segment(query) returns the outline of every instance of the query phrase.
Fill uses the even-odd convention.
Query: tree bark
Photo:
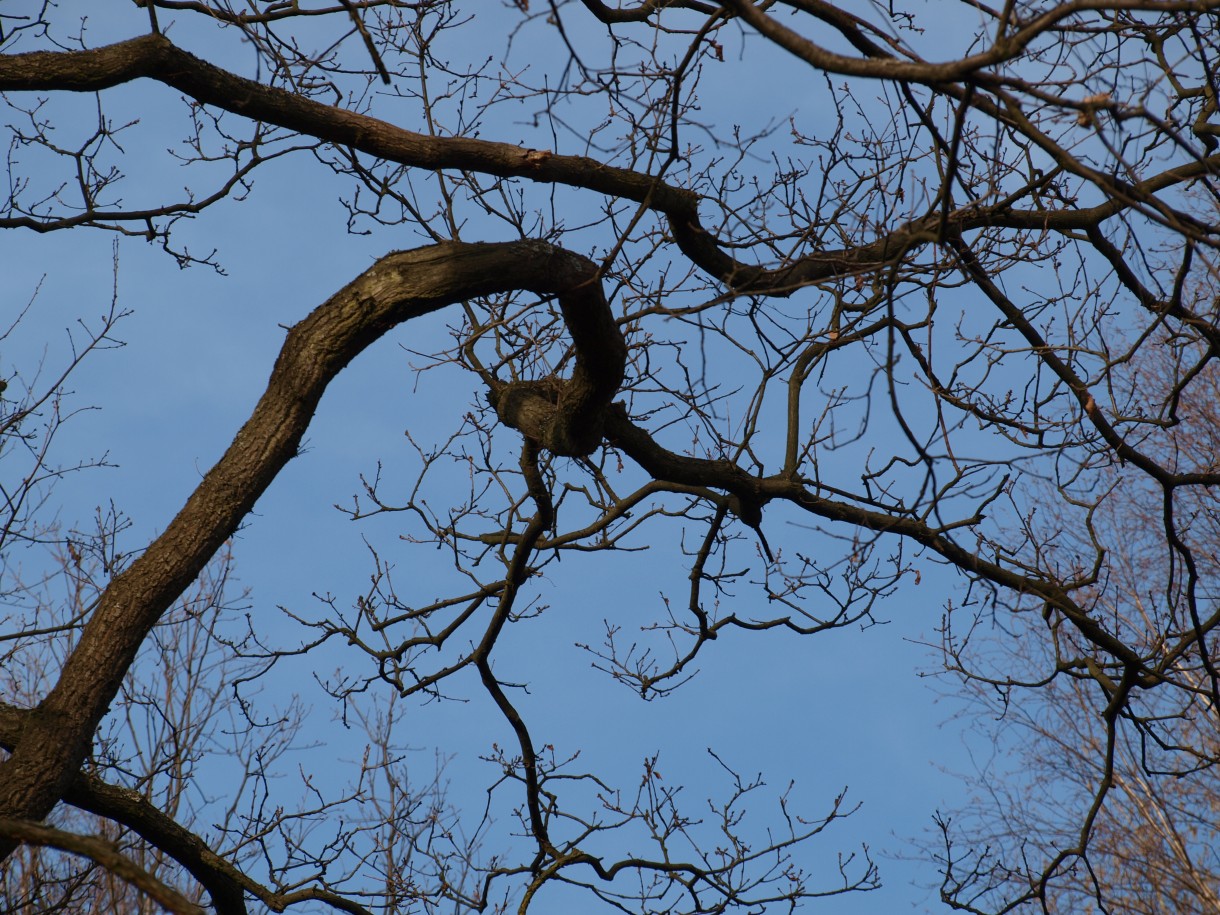
[[[621,381],[626,349],[600,288],[597,266],[592,261],[542,242],[523,241],[497,244],[442,244],[386,256],[289,331],[262,398],[220,461],[209,472],[168,527],[132,565],[113,579],[86,625],[53,690],[27,716],[10,758],[0,765],[0,817],[41,820],[68,791],[88,753],[93,736],[150,629],[236,529],[278,473],[295,454],[327,384],[361,351],[400,323],[470,297],[515,290],[557,295],[578,350],[572,410],[554,425],[560,438],[581,437],[562,429],[600,411]],[[6,857],[15,845],[12,839],[0,839],[0,852]]]

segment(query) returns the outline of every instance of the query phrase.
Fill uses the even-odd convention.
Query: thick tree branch
[[[444,244],[386,256],[290,330],[262,398],[234,441],[167,528],[132,565],[112,580],[65,664],[57,684],[29,718],[10,759],[0,765],[0,816],[41,820],[65,794],[87,754],[90,741],[147,633],[240,523],[298,447],[327,384],[363,349],[400,323],[470,297],[518,289],[557,295],[577,341],[586,341],[610,319],[608,313],[589,316],[582,309],[605,300],[589,292],[598,282],[594,263],[539,241],[482,245]],[[592,375],[613,365],[614,355],[584,353],[579,359],[586,386],[603,391],[610,382]]]
[[[514,177],[587,189],[639,203],[665,215],[679,249],[704,271],[740,292],[784,296],[812,283],[894,262],[911,251],[942,238],[945,231],[961,233],[985,227],[1043,230],[1086,229],[1132,206],[1139,197],[1220,169],[1220,155],[1175,168],[1131,186],[1121,196],[1089,209],[1015,210],[1010,203],[1001,208],[964,208],[944,218],[939,212],[889,230],[871,242],[843,249],[809,252],[776,269],[742,262],[727,253],[719,240],[700,223],[697,193],[670,185],[655,176],[602,163],[595,159],[464,137],[438,137],[409,131],[384,121],[237,76],[179,48],[162,35],[150,34],[99,48],[81,51],[0,55],[0,91],[54,91],[97,92],[139,79],[155,80],[180,91],[197,102],[288,129],[390,161],[424,169],[468,170],[504,178]]]
[[[126,827],[180,864],[206,891],[216,915],[247,915],[246,893],[257,899],[273,911],[283,911],[293,902],[308,898],[326,902],[334,909],[360,915],[368,915],[365,908],[332,893],[309,889],[287,894],[277,893],[254,880],[212,849],[205,840],[180,824],[137,791],[110,784],[88,772],[79,772],[62,798],[67,804]],[[20,739],[22,724],[30,713],[0,702],[0,747],[11,751]]]
[[[726,6],[775,44],[819,70],[851,76],[937,85],[974,78],[984,69],[1001,65],[1020,56],[1032,41],[1045,34],[1055,25],[1083,12],[1100,8],[1111,10],[1200,13],[1216,9],[1220,4],[1212,0],[1180,0],[1119,0],[1062,2],[1057,4],[994,40],[990,47],[958,60],[935,62],[898,58],[869,43],[862,47],[858,39],[852,42],[867,55],[863,58],[841,55],[818,45],[764,12],[765,6],[750,0],[724,0]],[[828,4],[792,3],[833,25],[851,39],[848,17]]]
[[[1143,658],[1087,614],[1058,580],[1021,574],[956,543],[943,528],[932,527],[919,517],[877,511],[815,494],[801,481],[782,474],[756,478],[729,460],[703,459],[676,454],[657,444],[647,432],[631,422],[623,405],[615,404],[608,412],[606,427],[609,443],[620,448],[656,479],[723,489],[737,498],[733,508],[745,524],[756,528],[761,522],[761,508],[769,501],[784,500],[817,517],[842,522],[873,532],[894,534],[929,548],[957,567],[1018,594],[1034,594],[1060,610],[1091,643],[1141,672],[1147,667]]]
[[[19,841],[26,844],[51,847],[92,859],[109,872],[137,888],[165,910],[176,915],[204,915],[204,910],[124,856],[114,844],[99,837],[75,834],[27,820],[0,817],[0,835],[9,841]]]

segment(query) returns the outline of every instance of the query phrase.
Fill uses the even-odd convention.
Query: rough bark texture
[[[1028,211],[1006,206],[933,214],[882,233],[874,242],[842,250],[815,251],[774,270],[736,260],[700,222],[698,195],[645,173],[607,165],[595,159],[464,137],[438,137],[413,132],[377,119],[239,77],[182,50],[161,34],[150,34],[96,49],[0,56],[0,91],[99,91],[139,79],[152,79],[178,90],[199,103],[286,128],[391,161],[427,169],[465,169],[502,177],[524,177],[537,182],[569,185],[640,203],[666,215],[676,245],[699,267],[739,291],[785,296],[811,283],[892,262],[911,251],[952,234],[987,226],[1040,230],[1090,229],[1151,193],[1220,170],[1220,154],[1167,170],[1151,179],[1131,185],[1090,170],[1088,177],[1107,187],[1112,198],[1094,207]],[[19,216],[0,225],[44,228],[39,222]],[[932,81],[946,79],[941,71],[927,68],[925,76]],[[876,62],[883,71],[891,61]]]
[[[583,445],[599,424],[593,419],[621,381],[625,347],[599,287],[596,264],[539,241],[498,244],[444,244],[386,256],[289,331],[262,398],[220,461],[212,468],[162,535],[108,586],[52,691],[27,717],[10,759],[0,765],[0,816],[41,820],[68,791],[89,749],[92,738],[147,633],[237,527],[288,460],[294,456],[327,384],[362,350],[400,323],[466,298],[519,289],[558,295],[578,352],[570,397],[561,399],[560,417],[537,432],[542,438]]]
[[[748,789],[739,780],[711,849],[687,835],[675,799],[647,766],[637,805],[587,820],[546,784],[557,777],[620,796],[596,771],[558,772],[492,663],[497,638],[526,616],[527,585],[568,554],[679,547],[681,576],[628,645],[630,620],[612,619],[593,665],[649,697],[680,687],[720,631],[787,629],[800,636],[859,624],[923,567],[944,565],[963,575],[967,596],[949,601],[938,628],[945,671],[985,692],[1002,717],[1022,718],[1070,682],[1085,753],[1048,726],[1040,733],[1081,763],[1075,825],[1025,828],[1023,804],[1002,801],[1004,851],[944,834],[942,898],[968,911],[1124,906],[1123,836],[1143,815],[1105,819],[1121,801],[1123,749],[1153,785],[1214,770],[1220,690],[1215,431],[1220,173],[1217,0],[962,4],[979,23],[951,36],[913,12],[849,10],[828,0],[706,3],[698,0],[516,5],[502,58],[465,59],[488,6],[447,1],[331,0],[239,6],[210,0],[137,0],[140,37],[88,50],[77,11],[0,14],[0,46],[41,51],[0,55],[0,93],[10,106],[10,187],[0,226],[44,233],[87,226],[159,242],[182,263],[211,263],[179,246],[178,222],[249,189],[254,171],[286,155],[309,155],[349,183],[347,231],[401,229],[435,241],[493,224],[554,243],[444,244],[386,256],[290,330],[261,400],[227,451],[157,541],[57,631],[22,622],[11,657],[60,678],[46,695],[20,683],[0,717],[0,860],[16,841],[80,852],[123,874],[114,846],[36,824],[61,800],[128,828],[195,877],[219,915],[313,900],[363,915],[365,900],[478,912],[520,894],[522,912],[549,881],[581,886],[622,911],[754,911],[817,897],[788,851],[840,816],[841,795],[824,823],[782,812],[788,830],[763,849],[729,829]],[[180,599],[298,448],[327,384],[364,348],[404,321],[460,301],[467,319],[429,355],[477,376],[496,415],[475,406],[444,445],[420,447],[420,481],[404,502],[367,481],[351,515],[410,514],[401,537],[449,551],[461,593],[399,596],[379,555],[368,598],[305,622],[370,664],[331,693],[336,700],[435,697],[446,679],[474,670],[517,740],[499,761],[533,849],[481,868],[478,835],[453,858],[414,847],[395,776],[382,769],[389,816],[293,859],[295,873],[218,856],[171,800],[163,811],[125,787],[138,776],[89,745],[116,695],[154,716],[176,706],[124,686],[142,644],[159,650],[162,632],[223,634],[179,619]],[[110,90],[139,83],[138,98],[182,100],[188,187],[129,166]],[[313,812],[285,822],[272,799],[224,841],[239,851],[269,836],[284,849]],[[733,66],[767,126],[722,122],[728,101],[708,92]],[[97,93],[97,132],[80,147],[80,123],[62,118],[55,93]],[[603,858],[610,831],[646,825],[657,855]],[[47,401],[6,361],[0,372],[29,392],[0,422],[2,439]],[[53,558],[72,576],[106,551],[109,532]],[[804,528],[769,547],[761,529],[780,509]],[[464,301],[508,292],[543,320]],[[373,788],[321,809],[336,822],[380,795]],[[462,460],[478,485],[455,495],[439,469]],[[26,522],[5,481],[0,540]],[[499,135],[555,150],[487,140],[526,107],[535,121]],[[832,892],[871,888],[877,875],[865,852],[863,869]],[[47,463],[36,453],[22,493],[38,493]],[[335,872],[346,858],[371,874],[376,888]],[[222,61],[241,42],[241,70],[230,72],[182,48]],[[679,831],[702,858],[696,865],[672,857]],[[601,266],[555,245],[600,248]],[[760,76],[751,41],[772,55]],[[393,720],[375,738],[388,757]],[[775,85],[808,88],[794,104]],[[1196,806],[1220,809],[1210,784]],[[396,866],[423,853],[424,871]],[[729,34],[747,59],[725,53]]]

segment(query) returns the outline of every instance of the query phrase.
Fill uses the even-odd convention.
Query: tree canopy
[[[226,269],[225,239],[199,246],[219,213],[270,206],[259,190],[278,171],[358,242],[369,266],[296,309],[255,407],[193,491],[145,544],[120,546],[123,513],[102,508],[90,532],[61,523],[52,493],[65,474],[95,474],[104,456],[55,451],[70,376],[120,336],[122,293],[60,368],[3,352],[0,412],[3,691],[0,700],[0,889],[21,911],[84,910],[102,898],[175,911],[528,911],[559,886],[593,910],[640,912],[778,911],[876,887],[884,875],[866,850],[827,851],[851,805],[834,785],[815,811],[757,803],[760,785],[723,761],[730,789],[696,813],[651,760],[642,774],[595,772],[524,706],[530,685],[495,659],[595,588],[587,576],[657,575],[655,602],[605,621],[603,638],[570,648],[620,685],[625,705],[682,691],[710,655],[777,635],[806,645],[872,625],[894,599],[934,621],[939,688],[966,701],[1002,761],[976,772],[979,802],[940,817],[924,851],[941,903],[965,911],[1216,912],[1220,697],[1217,358],[1220,352],[1219,0],[904,4],[815,0],[465,3],[454,0],[138,0],[128,7],[8,0],[0,12],[0,67],[9,178],[0,227],[14,233],[110,233],[126,247],[144,239],[192,276]],[[285,638],[232,593],[233,538],[299,454],[326,389],[367,349],[430,316],[443,320],[444,334],[407,342],[413,372],[443,373],[459,403],[437,428],[409,429],[411,482],[368,473],[340,516],[383,525],[362,590],[336,584]],[[406,783],[400,749],[407,710],[456,702],[455,682],[474,682],[514,737],[493,749],[484,823],[507,795],[513,838],[492,849],[481,826],[464,835],[443,781]],[[279,783],[284,760],[307,742],[301,709],[277,710],[258,690],[291,688],[293,664],[341,647],[343,674],[317,678],[341,719],[368,737],[346,793]],[[223,732],[239,774],[230,786],[208,781],[209,745]],[[924,576],[946,582],[944,602],[929,606]],[[776,696],[799,728],[804,696]],[[862,670],[880,661],[860,637],[856,658]],[[297,226],[281,226],[266,245],[292,244]]]

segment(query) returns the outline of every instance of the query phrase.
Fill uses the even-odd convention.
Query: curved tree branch
[[[945,232],[962,233],[985,227],[1040,230],[1086,229],[1138,204],[1147,195],[1220,170],[1220,154],[1179,166],[1123,188],[1123,192],[1092,208],[1018,210],[1008,201],[993,207],[965,207],[945,216],[936,212],[892,228],[870,242],[843,249],[812,251],[775,268],[745,263],[726,253],[725,246],[699,221],[699,195],[642,172],[605,164],[595,159],[467,137],[439,137],[413,132],[370,116],[319,102],[302,95],[235,75],[182,50],[161,34],[151,34],[90,50],[0,55],[0,91],[52,91],[97,92],[140,79],[152,79],[178,90],[195,101],[397,163],[419,168],[467,170],[504,178],[517,177],[587,189],[640,204],[665,215],[675,243],[701,269],[739,292],[785,296],[809,284],[894,262],[915,249],[943,238]],[[1007,117],[995,104],[985,104],[992,116]]]
[[[30,714],[10,759],[0,765],[0,815],[29,819],[45,817],[75,779],[95,731],[148,632],[239,524],[297,449],[327,384],[360,352],[398,324],[469,297],[522,289],[558,297],[578,351],[571,417],[580,422],[595,400],[621,381],[625,345],[596,336],[615,324],[598,286],[595,263],[540,241],[494,244],[442,244],[386,256],[290,330],[261,399],[221,460],[212,468],[162,535],[106,589],[52,691]],[[558,439],[579,438],[560,420],[546,424]],[[596,352],[585,351],[592,342],[600,345]]]
[[[99,837],[75,834],[27,820],[0,817],[0,835],[9,841],[19,841],[27,844],[52,847],[89,858],[138,889],[174,915],[203,915],[204,910],[124,856],[114,844]]]
[[[83,771],[78,773],[63,797],[64,803],[127,827],[182,866],[206,891],[216,915],[247,915],[246,894],[254,897],[274,911],[282,911],[295,902],[310,898],[324,902],[337,910],[366,915],[368,910],[349,900],[323,890],[305,889],[290,893],[277,893],[256,881],[210,847],[206,841],[152,803],[138,791],[110,784],[93,774]],[[31,713],[0,702],[0,747],[11,751],[19,741],[22,725]],[[39,844],[27,831],[15,836],[28,843]],[[62,844],[54,846],[70,851],[74,850]],[[108,867],[108,860],[94,858]],[[49,841],[41,844],[56,845]]]

